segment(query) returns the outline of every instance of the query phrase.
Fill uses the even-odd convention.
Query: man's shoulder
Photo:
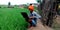
[[[37,13],[38,12],[33,11],[33,13]]]

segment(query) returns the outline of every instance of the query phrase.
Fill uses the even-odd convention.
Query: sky
[[[10,2],[11,2],[12,5],[17,5],[29,3],[37,3],[36,0],[0,0],[0,5],[7,5],[9,1]]]

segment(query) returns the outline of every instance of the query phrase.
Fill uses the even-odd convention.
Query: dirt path
[[[27,30],[53,30],[53,29],[46,26],[43,26],[41,22],[40,21],[39,19],[37,22],[37,26],[36,27],[32,27]]]
[[[60,16],[58,15],[56,19],[57,23],[59,23],[60,25]]]

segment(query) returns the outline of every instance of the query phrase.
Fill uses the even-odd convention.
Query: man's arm
[[[36,15],[34,17],[38,18],[42,18],[41,17],[38,13],[34,12],[33,14]]]

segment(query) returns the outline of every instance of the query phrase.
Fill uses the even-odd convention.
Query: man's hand
[[[30,18],[34,18],[34,16],[30,16],[32,17],[28,17]]]

